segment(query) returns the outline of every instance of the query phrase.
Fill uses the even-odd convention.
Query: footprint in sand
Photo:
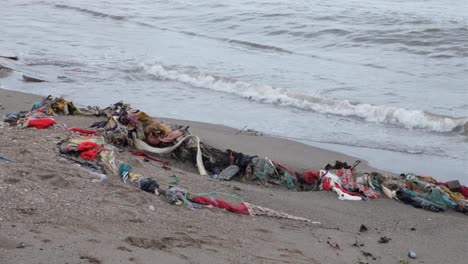
[[[45,181],[49,181],[51,185],[52,185],[59,188],[69,188],[72,184],[71,185],[72,182],[54,173],[40,173],[42,174],[37,174],[37,176],[40,180]]]

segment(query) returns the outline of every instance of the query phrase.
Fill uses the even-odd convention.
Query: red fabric
[[[56,124],[56,121],[50,118],[40,118],[36,119],[32,119],[28,121],[28,127],[34,127],[38,129],[44,129]]]
[[[104,150],[109,150],[104,148],[104,145],[101,145],[101,146],[88,150],[81,152],[80,156],[84,159],[87,160],[94,160],[100,152]]]
[[[338,183],[334,183],[334,185],[333,187],[332,182],[330,178],[326,177],[325,176],[322,180],[322,188],[325,190],[332,190],[332,188],[335,187],[339,189],[345,193],[354,196],[360,196],[360,194],[355,192],[351,192],[345,189],[340,185]]]
[[[142,156],[154,161],[156,161],[168,166],[171,164],[169,163],[171,162],[167,161],[153,157],[154,156],[149,155],[143,151],[137,150],[129,150],[132,154],[138,156]]]
[[[89,150],[81,152],[80,156],[84,159],[87,160],[93,160],[97,157],[98,153],[98,151],[94,150]]]
[[[332,190],[333,187],[331,183],[331,179],[326,177],[325,176],[322,180],[322,188],[325,190]]]
[[[462,192],[461,192],[464,197],[467,198],[468,198],[468,187],[464,186],[460,187],[462,188]]]
[[[209,205],[220,208],[225,209],[230,212],[247,215],[251,215],[250,214],[247,207],[243,202],[237,205],[232,205],[229,203],[219,199],[203,196],[195,196],[190,199],[194,202],[206,205]]]
[[[86,142],[82,142],[77,148],[78,151],[81,151],[80,155],[83,159],[88,160],[94,160],[100,152],[108,149],[104,149],[104,145],[100,145],[100,147],[97,143],[89,141],[84,141]]]
[[[81,143],[80,143],[77,148],[78,151],[85,151],[93,149],[98,146],[98,144],[94,142],[86,141]]]
[[[98,135],[99,133],[95,131],[82,129],[83,128],[77,128],[73,127],[75,128],[70,128],[67,130],[80,133],[80,135],[85,136],[94,135]]]
[[[313,184],[320,178],[319,171],[311,170],[309,170],[302,173],[302,178],[304,181],[306,183],[310,185]]]

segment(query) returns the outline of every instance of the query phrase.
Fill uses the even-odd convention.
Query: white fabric
[[[358,201],[362,200],[362,198],[357,196],[353,196],[345,193],[341,190],[338,188],[334,187],[332,188],[338,195],[338,199],[343,200]]]
[[[332,189],[334,191],[338,194],[338,199],[343,200],[352,200],[356,201],[358,200],[362,200],[362,198],[357,196],[353,196],[345,193],[341,190],[338,188],[334,187],[336,183],[337,184],[341,186],[342,184],[340,177],[328,171],[322,170],[320,170],[319,175],[323,178],[329,178],[330,180],[331,185],[333,186]],[[321,191],[323,188],[321,185],[320,187]]]
[[[158,148],[152,147],[136,137],[135,133],[133,138],[135,147],[140,150],[144,150],[152,153],[161,154],[166,154],[170,153],[180,146],[184,141],[188,139],[193,138],[196,140],[197,144],[197,158],[196,156],[197,167],[200,175],[207,175],[207,173],[203,164],[202,155],[200,147],[200,140],[198,136],[194,135],[190,135],[186,136],[179,141],[178,143],[173,146],[164,148]]]

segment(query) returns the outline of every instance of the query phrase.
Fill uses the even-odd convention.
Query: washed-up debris
[[[360,248],[361,247],[365,246],[365,244],[361,242],[358,242],[357,240],[351,245],[354,247]]]
[[[379,238],[378,243],[384,244],[382,243],[387,243],[392,239],[385,236],[384,236]]]
[[[363,224],[361,224],[359,231],[359,232],[363,233],[361,232],[365,232],[368,231],[368,227]]]
[[[417,208],[438,212],[452,209],[468,214],[468,187],[460,185],[456,182],[441,183],[429,176],[420,176],[408,173],[397,176],[388,176],[375,172],[360,174],[355,170],[360,161],[350,164],[336,160],[335,164],[328,164],[321,170],[308,169],[301,174],[277,161],[242,153],[231,149],[221,150],[202,142],[198,136],[191,133],[187,127],[159,122],[144,112],[122,102],[117,103],[105,108],[94,107],[78,108],[73,103],[62,98],[48,96],[40,102],[36,102],[30,112],[11,113],[5,116],[5,121],[11,125],[25,127],[41,120],[54,120],[50,118],[56,114],[101,116],[106,119],[92,125],[93,130],[81,128],[71,128],[73,135],[60,145],[61,152],[66,158],[105,174],[117,175],[115,147],[119,147],[122,151],[127,150],[147,160],[152,160],[162,163],[163,169],[170,169],[165,158],[169,157],[181,162],[189,162],[198,170],[200,175],[208,175],[212,179],[234,180],[245,182],[255,182],[268,186],[275,185],[298,191],[323,190],[336,191],[340,200],[354,200],[359,201],[377,198],[383,195],[411,205]],[[151,193],[157,183],[156,179],[144,177],[141,181]],[[91,149],[77,150],[78,145],[90,140],[100,140]],[[365,232],[369,229],[362,224],[359,232]],[[71,148],[65,148],[71,144]]]
[[[338,249],[341,249],[338,243],[334,243],[334,242],[327,241],[327,244],[331,246],[332,248],[340,250]]]
[[[7,158],[3,157],[0,156],[0,161],[14,162],[16,162],[12,160]]]
[[[416,253],[412,251],[409,251],[408,253],[408,257],[412,259],[416,259],[417,257]]]
[[[361,253],[364,257],[369,258],[373,258],[371,259],[376,260],[377,258],[375,256],[374,257],[372,253],[364,251],[361,251]]]
[[[20,242],[16,247],[17,248],[25,248],[25,243],[24,242]]]

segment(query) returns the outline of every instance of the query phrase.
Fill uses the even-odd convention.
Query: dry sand
[[[160,197],[146,193],[113,177],[102,183],[91,183],[92,176],[75,164],[58,156],[56,143],[69,133],[59,129],[36,130],[6,127],[0,129],[0,156],[14,159],[15,163],[0,161],[0,263],[187,263],[398,263],[411,250],[417,253],[418,258],[408,263],[466,263],[468,246],[466,216],[456,212],[432,213],[383,198],[364,202],[340,201],[333,192],[296,192],[274,187],[267,187],[237,182],[217,182],[196,174],[194,168],[182,170],[185,166],[174,164],[171,171],[163,170],[158,162],[147,162],[124,151],[118,153],[118,159],[130,163],[136,172],[156,177],[164,188],[172,181],[171,175],[178,175],[182,186],[193,192],[218,191],[239,195],[251,203],[323,222],[322,227],[294,221],[232,214],[218,209],[205,209],[191,210],[182,206],[170,205]],[[235,135],[235,130],[221,126],[185,121],[176,122],[191,125],[193,133],[200,134],[205,142],[221,148],[229,148],[276,159],[296,168],[318,168],[337,159],[353,162],[355,158],[289,141],[261,136]],[[0,114],[20,110],[28,110],[38,96],[0,89]],[[97,119],[93,118],[67,116],[56,118],[59,124],[86,127]],[[387,243],[381,244],[377,241],[384,236],[392,239]],[[368,232],[359,233],[361,223],[369,228]],[[360,165],[362,170],[370,169],[365,165]]]

